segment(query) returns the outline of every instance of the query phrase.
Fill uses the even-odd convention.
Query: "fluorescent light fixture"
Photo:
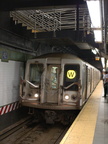
[[[85,2],[87,2],[87,4],[88,8],[91,20],[92,24],[91,23],[91,27],[94,31],[95,41],[98,42],[102,42],[102,31],[101,16],[101,12],[100,1],[98,0],[90,0]]]
[[[97,53],[94,48],[93,50],[92,48],[92,53],[96,55]]]
[[[106,62],[106,66],[108,69],[108,59]]]
[[[100,30],[94,30],[95,40],[97,42],[102,42],[102,31]]]
[[[94,1],[95,0],[91,1],[87,1],[87,4],[90,16],[91,17],[92,25],[93,28],[100,28],[101,26],[101,19],[100,15],[101,17],[100,8],[100,2],[98,0]]]
[[[95,49],[92,49],[92,53],[95,54],[95,55],[99,53],[99,50],[97,48],[93,48]]]
[[[101,57],[101,60],[103,68],[105,68],[105,58],[103,57]]]

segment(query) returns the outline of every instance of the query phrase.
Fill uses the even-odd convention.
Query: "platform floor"
[[[72,125],[71,126],[64,137],[60,143],[61,144],[108,144],[108,104],[106,98],[105,100],[103,96],[104,92],[103,85],[103,81],[100,81],[96,88],[83,108]]]

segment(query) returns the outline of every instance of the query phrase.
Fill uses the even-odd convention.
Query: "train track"
[[[8,144],[6,143],[11,144],[44,144],[42,143],[47,144],[56,144],[60,142],[65,133],[68,128],[65,125],[65,127],[62,125],[57,126],[59,125],[54,126],[56,125],[51,126],[49,125],[43,125],[45,126],[38,124],[34,126],[29,126],[23,127],[19,129],[10,135],[6,138],[1,141],[0,144]]]
[[[54,125],[38,124],[34,123],[34,124],[32,123],[31,125],[27,125],[23,126],[16,130],[16,129],[6,137],[5,137],[1,140],[0,144],[8,144],[6,143],[11,144],[44,144],[42,143],[47,144],[58,144],[61,140],[68,128],[67,126],[60,125],[56,124],[58,125]]]
[[[25,118],[24,118],[16,123],[1,131],[0,132],[0,141],[1,141],[12,134],[13,133],[20,129],[21,128],[32,121],[32,117],[27,117]]]
[[[67,131],[70,125],[66,126],[63,125],[59,123],[52,125],[51,125],[44,123],[38,123],[33,120],[34,119],[28,118],[30,119],[24,120],[18,125],[14,127],[7,132],[4,132],[6,133],[0,135],[0,144],[59,144],[61,140]]]

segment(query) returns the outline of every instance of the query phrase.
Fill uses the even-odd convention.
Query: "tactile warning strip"
[[[98,112],[99,107],[102,94],[103,90],[103,83],[101,80],[100,82],[97,86],[95,90],[92,94],[87,102],[79,114],[74,122],[71,126],[66,134],[60,143],[61,144],[92,144],[93,142],[93,140],[96,124]]]

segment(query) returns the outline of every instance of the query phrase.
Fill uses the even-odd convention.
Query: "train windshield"
[[[41,77],[43,70],[43,64],[30,64],[30,79],[29,79],[31,83],[36,84],[40,84],[41,82]]]
[[[78,82],[80,75],[80,66],[77,64],[78,65],[74,64],[76,65],[66,64],[64,67],[64,87],[68,87],[70,85],[75,82]],[[76,85],[74,85],[68,88],[70,89],[67,90],[78,90],[78,86]]]

